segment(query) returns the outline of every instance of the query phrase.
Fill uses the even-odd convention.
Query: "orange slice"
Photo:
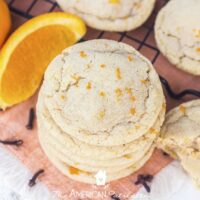
[[[11,24],[11,20],[9,10],[7,6],[7,5],[4,0],[0,0],[0,49],[7,36],[10,30]]]
[[[78,17],[70,14],[59,12],[54,12],[52,13],[48,13],[34,18],[28,21],[15,31],[7,41],[0,52],[0,107],[4,109],[8,107],[21,102],[27,99],[35,93],[39,86],[46,68],[52,59],[57,55],[65,48],[77,42],[86,32],[86,27],[83,21]]]

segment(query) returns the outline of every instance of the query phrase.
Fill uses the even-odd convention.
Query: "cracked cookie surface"
[[[109,40],[95,40],[77,44],[67,49],[51,63],[45,74],[43,86],[44,102],[50,114],[57,125],[65,132],[69,134],[73,137],[89,144],[101,146],[113,146],[128,143],[138,138],[146,133],[153,125],[157,119],[164,102],[164,98],[162,88],[158,76],[150,62],[128,45]]]
[[[200,165],[200,100],[194,100],[189,102],[182,104],[178,107],[177,107],[170,111],[167,115],[163,126],[161,130],[161,135],[158,141],[158,146],[160,147],[174,157],[180,160],[182,165],[185,169],[192,177],[196,183],[200,186],[200,171],[199,173]]]
[[[195,75],[200,75],[200,22],[199,24],[200,18],[200,0],[170,0],[166,6],[162,8],[157,17],[155,27],[155,36],[157,44],[162,53],[168,58],[171,63],[175,65],[182,70]]]
[[[155,0],[114,0],[116,1],[110,0],[100,0],[96,1],[88,0],[57,0],[58,3],[64,11],[76,14],[84,19],[88,25],[94,28],[102,30],[113,31],[126,31],[137,28],[144,23],[151,13],[154,7]]]

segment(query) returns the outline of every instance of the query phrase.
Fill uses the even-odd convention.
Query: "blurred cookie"
[[[64,11],[75,14],[83,18],[88,25],[94,28],[102,30],[111,31],[128,31],[136,28],[142,25],[147,19],[151,13],[154,7],[155,0],[100,0],[96,1],[88,0],[57,0],[58,3]]]
[[[172,110],[167,114],[166,119],[163,126],[161,130],[161,135],[158,141],[158,146],[162,148],[164,151],[168,152],[171,156],[180,160],[183,167],[189,174],[192,177],[196,184],[200,186],[200,100],[194,100],[183,104],[177,107]]]
[[[200,18],[200,0],[170,0],[164,8],[162,8],[157,17],[155,27],[155,35],[157,44],[162,53],[167,57],[172,64],[176,65],[180,69],[195,75],[200,75],[200,22],[199,24]]]

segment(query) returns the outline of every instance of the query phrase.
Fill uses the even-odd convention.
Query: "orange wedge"
[[[11,24],[11,20],[9,10],[7,6],[7,5],[4,0],[0,0],[0,49],[7,36],[10,30]]]
[[[27,99],[35,93],[38,88],[43,77],[43,75],[48,65],[54,57],[67,47],[77,42],[86,32],[86,27],[83,21],[78,17],[70,14],[59,12],[55,12],[51,13],[48,13],[34,18],[28,21],[15,31],[7,41],[0,52],[0,108],[4,109]]]

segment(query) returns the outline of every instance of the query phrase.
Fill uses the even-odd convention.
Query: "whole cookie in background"
[[[200,75],[200,0],[172,0],[163,8],[162,8],[157,17],[155,27],[155,35],[157,44],[162,53],[167,57],[172,64],[176,65],[180,69],[195,75]]]
[[[188,102],[181,105],[172,110],[166,115],[166,119],[163,126],[161,130],[161,135],[158,141],[158,146],[168,153],[173,157],[179,159],[183,167],[193,179],[193,180],[200,188],[200,100],[194,100],[189,102]]]
[[[87,24],[87,25],[97,29],[108,31],[128,31],[136,28],[142,25],[147,19],[150,15],[154,7],[155,0],[97,0],[99,1],[91,0],[57,0],[58,3],[64,11],[75,14],[83,18]]]

